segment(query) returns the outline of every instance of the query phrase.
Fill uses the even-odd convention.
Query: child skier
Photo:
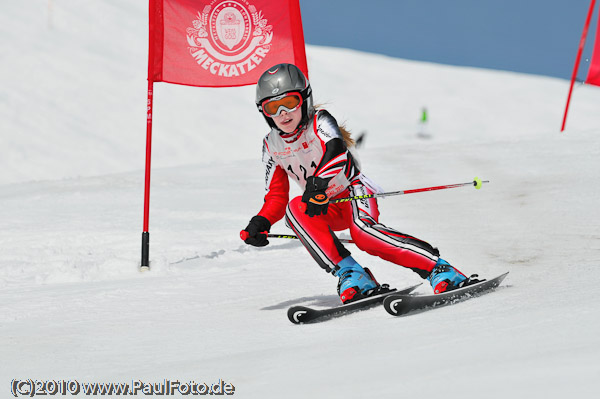
[[[355,244],[361,250],[412,270],[431,283],[436,294],[474,282],[441,258],[438,250],[426,242],[380,224],[376,198],[329,204],[330,199],[369,194],[379,191],[374,183],[361,173],[359,165],[349,148],[353,143],[348,132],[339,126],[333,116],[325,110],[314,108],[310,84],[299,68],[291,64],[280,64],[268,69],[258,80],[256,91],[256,104],[271,129],[263,141],[263,162],[265,166],[266,194],[262,208],[241,233],[241,237],[247,244],[259,247],[268,244],[267,234],[273,224],[285,216],[286,221],[321,268],[339,278],[337,290],[342,302],[347,303],[376,293],[380,287],[369,270],[358,264],[333,232],[348,229]],[[304,192],[302,196],[289,200],[289,178],[297,183]]]

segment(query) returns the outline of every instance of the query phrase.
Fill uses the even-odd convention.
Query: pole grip
[[[244,230],[241,231],[240,232],[240,238],[244,241],[251,236],[248,231]],[[263,234],[267,236],[267,237],[271,237],[270,233],[269,235],[267,230],[263,232],[259,232],[258,234]]]

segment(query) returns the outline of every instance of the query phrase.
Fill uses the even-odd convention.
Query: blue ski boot
[[[334,276],[339,277],[337,289],[340,298],[343,303],[349,303],[366,297],[373,293],[379,285],[375,280],[373,276],[368,269],[363,269],[350,255],[338,263],[337,267],[333,272]]]
[[[430,275],[427,279],[430,282],[435,294],[438,294],[447,291],[453,290],[478,281],[479,280],[474,280],[475,274],[470,278],[468,278],[462,273],[441,258],[439,258]]]

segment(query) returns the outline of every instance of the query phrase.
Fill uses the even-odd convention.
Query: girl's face
[[[297,128],[301,121],[302,117],[302,111],[300,107],[294,111],[289,112],[282,110],[279,116],[275,116],[272,118],[278,128],[282,131],[286,133],[292,133]]]

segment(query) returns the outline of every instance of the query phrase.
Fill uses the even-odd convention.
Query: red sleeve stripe
[[[332,169],[334,168],[339,169],[337,173],[342,170],[347,161],[347,158],[346,153],[342,153],[330,161],[325,165],[315,172],[315,176],[316,175],[320,176],[325,173],[329,174],[329,173],[328,169]]]
[[[339,168],[330,169],[324,173],[318,175],[318,177],[323,178],[328,178],[333,177],[340,173],[343,169],[343,167],[339,167]]]

